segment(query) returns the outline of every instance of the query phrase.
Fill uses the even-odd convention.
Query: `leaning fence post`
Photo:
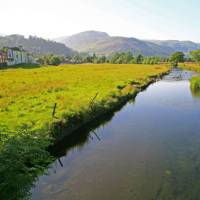
[[[91,109],[91,111],[94,103],[94,99],[95,100],[98,94],[98,91],[92,99],[90,103],[90,106],[89,106]]]
[[[52,117],[56,116],[55,115],[57,104],[56,102],[54,105],[54,106],[52,114]]]

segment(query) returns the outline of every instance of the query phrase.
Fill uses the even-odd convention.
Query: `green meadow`
[[[194,96],[198,98],[200,98],[200,77],[199,75],[194,77],[190,80],[190,86],[193,97]],[[200,65],[197,63],[186,63],[188,62],[185,63],[180,65],[179,67],[183,69],[194,71],[199,73],[200,71]]]
[[[193,63],[185,62],[187,63],[180,64],[179,67],[183,69],[186,69],[198,72],[200,72],[200,65],[197,63]]]
[[[190,81],[190,86],[192,94],[194,97],[200,98],[200,76],[196,76],[198,77],[193,77]]]
[[[34,131],[44,130],[50,128],[52,123],[63,120],[65,124],[70,123],[70,120],[76,116],[82,114],[89,115],[90,106],[92,98],[98,93],[98,94],[94,101],[94,105],[101,105],[107,110],[111,104],[116,101],[118,96],[126,96],[128,92],[135,92],[135,85],[139,86],[147,83],[150,77],[153,77],[167,71],[169,67],[162,65],[142,65],[128,64],[124,65],[104,64],[81,64],[79,65],[63,65],[58,67],[46,66],[36,68],[28,69],[22,67],[18,68],[3,70],[0,71],[0,130],[4,133],[15,134],[15,131],[19,129],[26,129]],[[57,103],[55,116],[53,119],[52,114],[53,108],[55,103]],[[91,116],[85,116],[89,118]]]

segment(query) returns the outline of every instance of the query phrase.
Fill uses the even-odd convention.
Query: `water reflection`
[[[186,70],[182,70],[178,68],[174,68],[172,72],[168,75],[167,75],[162,79],[165,81],[173,81],[171,82],[179,81],[190,80],[191,77],[197,74],[196,72]]]
[[[90,141],[88,140],[94,140],[96,139],[100,141],[101,140],[100,138],[95,131],[99,126],[103,127],[104,126],[111,120],[114,115],[114,113],[109,113],[101,117],[100,117],[96,119],[92,122],[82,127],[77,131],[70,135],[64,138],[56,144],[55,145],[50,147],[49,150],[52,156],[59,158],[63,156],[67,156],[68,152],[74,148],[78,148],[80,149]],[[121,107],[116,110],[120,110]]]

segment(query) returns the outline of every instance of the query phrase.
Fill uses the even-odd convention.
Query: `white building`
[[[26,63],[33,63],[33,58],[30,54],[23,50],[23,48],[13,47],[15,48],[7,48],[7,64],[8,66]]]

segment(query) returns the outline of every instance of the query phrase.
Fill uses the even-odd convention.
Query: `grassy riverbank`
[[[190,85],[191,91],[193,95],[194,96],[198,98],[200,98],[200,76],[197,76],[193,77],[190,81]],[[200,73],[200,64],[194,63],[185,63],[183,64],[182,64],[179,66],[180,68],[193,71],[198,72]]]
[[[81,65],[65,65],[57,67],[48,66],[44,67],[28,68],[24,67],[4,70],[0,70],[0,129],[1,133],[0,158],[0,199],[19,199],[26,195],[39,173],[41,174],[52,158],[45,149],[51,142],[51,138],[59,138],[64,134],[68,133],[75,129],[81,125],[92,120],[96,117],[112,110],[132,97],[136,95],[137,91],[146,86],[157,77],[169,70],[168,66],[160,65],[116,65],[106,64],[100,65],[85,64]],[[55,117],[52,117],[53,106],[57,103]]]
[[[193,77],[190,81],[190,86],[192,94],[194,97],[200,98],[200,76],[196,76],[198,77]]]
[[[200,72],[200,65],[196,63],[182,63],[184,64],[179,64],[179,67],[183,69],[192,70],[193,71]]]

